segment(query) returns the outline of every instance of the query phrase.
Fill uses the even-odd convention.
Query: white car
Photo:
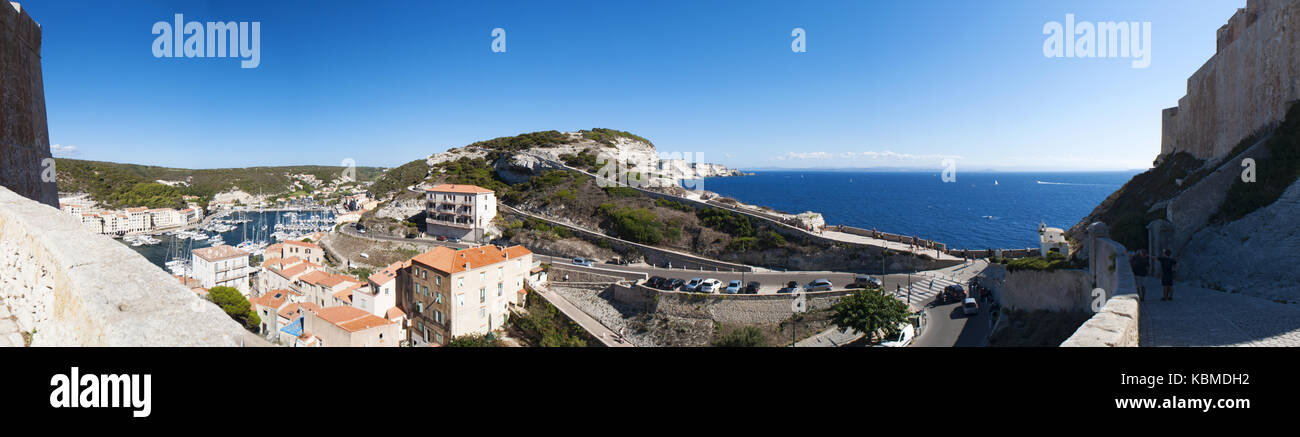
[[[722,282],[716,279],[709,278],[705,280],[701,283],[699,287],[699,291],[705,293],[714,293],[719,291],[722,287]]]
[[[703,280],[702,278],[693,278],[681,287],[683,291],[697,291],[702,284]]]
[[[805,287],[806,291],[828,291],[832,290],[832,284],[829,280],[825,279],[819,279],[811,282]]]
[[[971,315],[978,314],[979,310],[978,304],[974,298],[966,298],[963,303],[962,307],[963,313],[967,315]]]
[[[914,327],[909,323],[899,323],[898,332],[896,335],[886,338],[876,346],[883,347],[908,347],[914,338]]]
[[[737,280],[731,280],[723,291],[724,293],[731,294],[735,294],[739,293],[740,289],[741,289],[742,285],[741,281]]]

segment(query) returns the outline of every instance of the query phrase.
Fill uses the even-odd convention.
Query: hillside
[[[237,189],[251,193],[277,194],[290,192],[293,184],[292,174],[309,174],[324,182],[338,179],[345,167],[334,166],[291,166],[218,169],[187,169],[58,158],[56,164],[57,182],[60,192],[69,193],[73,192],[88,193],[92,199],[106,207],[117,208],[132,206],[161,207],[182,207],[181,195],[198,195],[205,202],[217,193]],[[357,181],[372,180],[382,173],[383,169],[374,167],[356,167]],[[160,179],[171,184],[159,183]]]
[[[1290,107],[1282,121],[1242,140],[1229,153],[1213,159],[1199,160],[1184,152],[1167,157],[1154,168],[1135,177],[1103,202],[1067,233],[1077,241],[1086,241],[1086,226],[1099,220],[1109,225],[1111,237],[1131,250],[1148,247],[1148,224],[1155,220],[1167,220],[1173,230],[1166,244],[1182,262],[1179,278],[1197,280],[1211,288],[1244,293],[1280,300],[1300,300],[1300,274],[1294,267],[1300,260],[1300,229],[1295,225],[1300,208],[1300,101]],[[1253,159],[1257,166],[1254,182],[1243,181],[1243,161]]]
[[[605,129],[566,133],[546,131],[482,141],[410,162],[387,172],[371,186],[373,195],[389,200],[362,220],[371,231],[407,236],[424,224],[421,195],[406,188],[447,183],[477,185],[494,190],[502,204],[560,222],[638,243],[730,261],[775,268],[800,269],[880,270],[882,256],[888,257],[891,264],[917,261],[857,246],[827,244],[808,239],[775,224],[716,207],[706,207],[658,198],[628,187],[602,187],[588,174],[566,169],[565,165],[604,176],[599,156],[624,156],[627,172],[667,191],[684,192],[677,184],[682,170],[667,167],[650,141],[630,133]],[[523,244],[543,252],[579,256],[639,258],[637,253],[614,253],[601,240],[590,241],[577,237],[569,229],[529,217],[502,212],[490,233],[504,243]],[[740,174],[724,167],[712,165],[709,176]]]

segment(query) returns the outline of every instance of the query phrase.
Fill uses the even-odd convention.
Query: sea
[[[226,219],[249,219],[251,222],[234,225],[235,229],[220,234],[226,245],[234,246],[246,240],[254,240],[255,235],[263,239],[270,240],[270,237],[261,237],[260,224],[267,224],[267,235],[275,231],[274,224],[291,221],[293,217],[304,219],[311,217],[333,216],[332,212],[312,211],[240,211],[227,214]],[[192,250],[211,246],[211,240],[199,240],[181,239],[167,234],[158,234],[153,237],[162,241],[157,245],[132,246],[120,239],[118,241],[142,255],[152,263],[169,272],[164,264],[173,257],[168,251],[178,251],[187,255]],[[204,233],[210,236],[214,235],[213,231]]]
[[[955,182],[943,182],[940,172],[796,171],[755,171],[754,175],[704,179],[701,188],[749,204],[765,206],[788,213],[820,212],[828,225],[844,225],[935,240],[956,249],[1014,248],[1039,247],[1037,229],[1039,224],[1068,229],[1090,213],[1096,206],[1140,171],[1086,172],[958,172]]]

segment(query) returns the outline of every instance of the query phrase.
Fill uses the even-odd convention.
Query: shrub
[[[260,318],[252,307],[251,303],[235,288],[222,286],[210,288],[208,296],[211,301],[216,304],[234,320],[243,324],[246,329],[256,331],[261,323]]]
[[[764,347],[768,346],[767,341],[761,330],[756,327],[751,326],[747,326],[742,328],[734,330],[723,336],[712,344],[716,347]]]

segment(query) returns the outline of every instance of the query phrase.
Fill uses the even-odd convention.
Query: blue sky
[[[739,168],[936,167],[943,156],[957,157],[960,169],[1082,170],[1146,168],[1159,151],[1161,111],[1185,94],[1186,79],[1215,52],[1215,32],[1245,0],[1149,1],[956,1],[906,1],[619,1],[615,2],[245,1],[28,1],[22,6],[43,26],[43,66],[50,139],[59,156],[191,168],[338,163],[350,157],[360,165],[392,166],[479,140],[539,130],[569,131],[598,127],[628,130],[652,140],[661,152],[700,152],[705,160]],[[152,25],[178,14],[195,21],[260,21],[260,67],[242,70],[233,59],[154,58]],[[1068,12],[1081,21],[1151,21],[1151,67],[1132,69],[1129,59],[1045,58],[1043,27],[1049,21],[1064,22]],[[805,28],[807,52],[791,52],[791,30]],[[491,52],[491,30],[506,29],[506,53]]]

